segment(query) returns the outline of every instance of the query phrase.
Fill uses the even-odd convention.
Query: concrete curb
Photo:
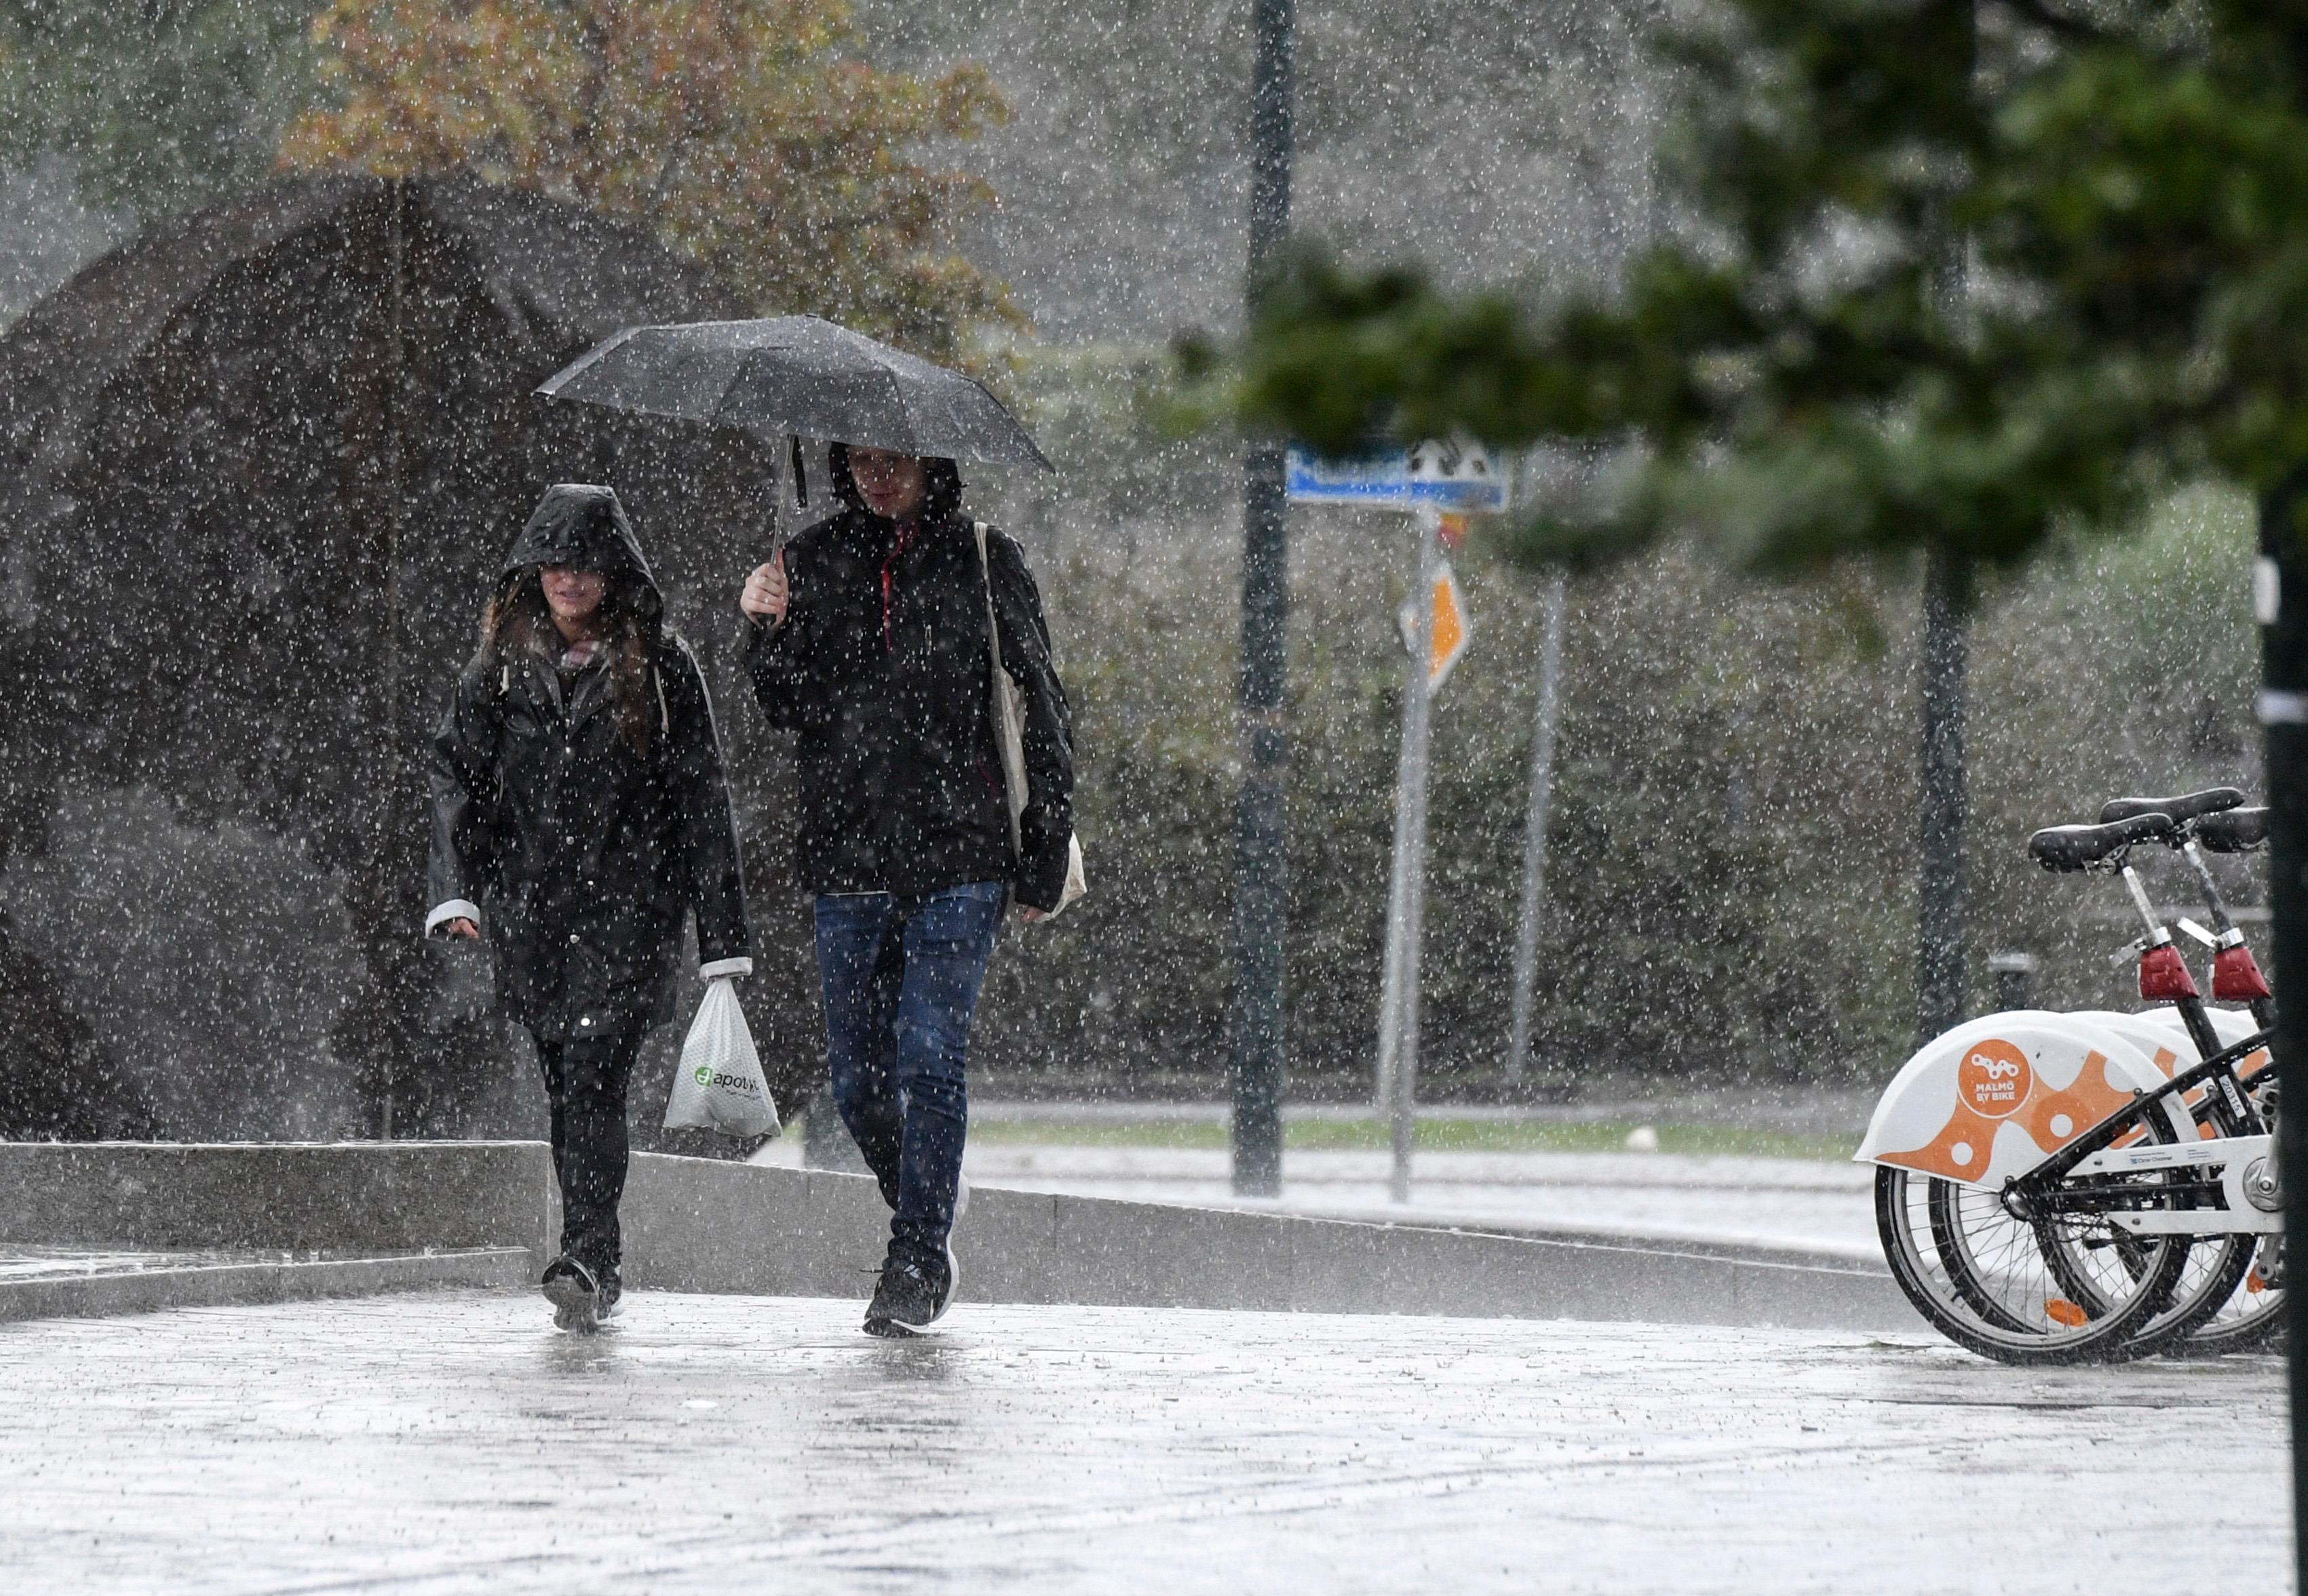
[[[1532,1238],[980,1188],[955,1238],[966,1300],[1569,1319],[1875,1331],[1915,1328],[1916,1317],[1888,1274],[1855,1266],[1731,1257],[1667,1244]],[[263,1248],[371,1255],[435,1249],[520,1248],[535,1266],[546,1257],[555,1214],[548,1150],[535,1143],[400,1143],[332,1145],[0,1144],[0,1242]],[[845,1174],[642,1154],[634,1158],[623,1209],[628,1283],[635,1288],[864,1299],[885,1243],[887,1214],[871,1180]]]
[[[0,1323],[36,1318],[111,1317],[179,1308],[271,1302],[441,1289],[500,1289],[526,1283],[532,1274],[532,1260],[526,1248],[501,1248],[424,1255],[299,1261],[267,1260],[0,1282]]]
[[[127,1242],[151,1248],[255,1248],[379,1255],[511,1246],[542,1254],[549,1243],[553,1184],[549,1151],[541,1142],[474,1142],[320,1144],[0,1143],[0,1242]]]
[[[1707,1238],[1631,1234],[1584,1226],[1444,1216],[1397,1218],[1372,1210],[1341,1212],[1319,1217],[1354,1223],[1589,1246],[1669,1250],[1701,1257],[1783,1266],[1814,1267],[1892,1278],[1879,1255],[1862,1256],[1828,1248]]]

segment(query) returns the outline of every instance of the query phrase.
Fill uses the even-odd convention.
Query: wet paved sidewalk
[[[947,1334],[901,1344],[861,1337],[848,1302],[636,1293],[619,1327],[590,1341],[554,1334],[526,1294],[465,1292],[0,1326],[0,1566],[21,1592],[875,1591],[1190,1592],[2156,1592],[2283,1590],[2286,1544],[2280,1367],[2268,1359],[2025,1374],[1986,1365],[1928,1339],[1572,1324],[961,1305]]]
[[[1371,1222],[1456,1225],[1538,1234],[1602,1235],[1788,1251],[1882,1264],[1873,1214],[1873,1168],[1846,1162],[1658,1154],[1421,1152],[1415,1160],[1412,1201],[1399,1206],[1390,1199],[1391,1155],[1383,1152],[1288,1150],[1284,1156],[1284,1195],[1279,1201],[1236,1198],[1232,1190],[1230,1154],[1224,1150],[1038,1145],[993,1141],[970,1144],[965,1169],[976,1184],[1090,1197],[1291,1213]]]

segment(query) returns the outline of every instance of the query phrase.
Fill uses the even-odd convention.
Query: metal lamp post
[[[1284,946],[1287,915],[1285,802],[1288,754],[1286,713],[1287,550],[1283,450],[1263,442],[1250,449],[1245,463],[1242,663],[1239,682],[1239,742],[1243,773],[1238,800],[1232,1048],[1234,1190],[1244,1196],[1279,1196],[1281,1180],[1281,1105],[1284,1085]],[[1294,0],[1255,0],[1256,49],[1252,90],[1252,186],[1249,216],[1248,294],[1253,304],[1279,254],[1289,226]]]

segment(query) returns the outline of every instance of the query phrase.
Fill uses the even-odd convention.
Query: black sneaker
[[[952,1297],[953,1269],[943,1261],[926,1266],[912,1259],[891,1257],[884,1266],[863,1326],[866,1334],[886,1338],[900,1338],[923,1333],[944,1312]]]
[[[621,1275],[613,1268],[601,1274],[599,1287],[597,1314],[599,1319],[606,1321],[617,1312],[622,1295]]]
[[[555,1308],[555,1325],[557,1329],[587,1334],[598,1329],[602,1314],[603,1285],[583,1264],[565,1255],[555,1259],[544,1274],[541,1283],[544,1294]]]

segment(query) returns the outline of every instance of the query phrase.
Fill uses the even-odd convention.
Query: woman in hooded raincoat
[[[548,489],[515,542],[483,620],[481,647],[461,675],[434,744],[428,933],[486,937],[494,956],[501,1005],[535,1037],[550,1105],[552,1149],[563,1204],[561,1249],[542,1281],[562,1328],[588,1329],[614,1307],[620,1290],[619,1205],[629,1158],[625,1096],[645,1033],[670,1017],[685,917],[695,913],[702,976],[730,979],[752,970],[737,842],[707,688],[688,647],[662,623],[663,600],[623,508],[609,487],[565,483]]]

